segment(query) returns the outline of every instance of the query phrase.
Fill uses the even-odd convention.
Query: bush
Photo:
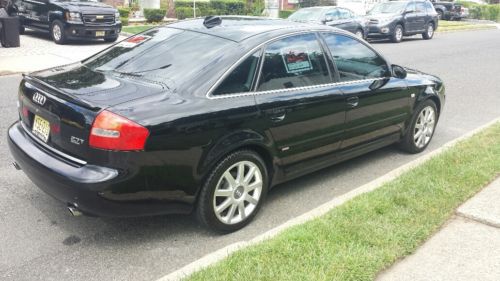
[[[288,18],[291,14],[295,12],[295,10],[283,10],[279,11],[279,17],[284,19]]]
[[[128,16],[127,18],[123,17],[120,18],[122,26],[127,26],[129,21]]]
[[[120,18],[128,18],[130,13],[130,8],[124,7],[118,7],[117,9],[120,15]]]
[[[201,17],[211,15],[246,15],[250,13],[246,5],[247,2],[244,0],[213,0],[209,2],[196,2],[196,16]],[[181,0],[182,1],[175,1],[176,13],[177,17],[180,19],[188,18],[193,16],[193,2]],[[178,10],[181,14],[177,14]]]
[[[144,14],[145,19],[146,17],[147,22],[158,22],[162,21],[165,16],[166,12],[166,10],[164,9],[145,9],[143,10]]]
[[[500,22],[500,5],[496,4],[487,5],[483,4],[478,4],[473,2],[463,1],[465,2],[460,2],[460,4],[469,9],[469,17],[475,19],[479,19],[490,20],[498,22]]]

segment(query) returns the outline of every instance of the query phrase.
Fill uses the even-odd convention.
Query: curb
[[[305,213],[282,224],[259,235],[250,240],[237,242],[215,251],[169,274],[157,279],[157,281],[175,281],[180,280],[190,275],[222,260],[234,252],[273,238],[285,230],[323,215],[332,209],[358,196],[372,191],[377,189],[387,182],[393,180],[405,172],[420,165],[430,159],[444,152],[459,142],[469,138],[488,127],[500,121],[500,116],[491,121],[457,138],[446,143],[441,147],[422,156],[362,186],[331,200]]]

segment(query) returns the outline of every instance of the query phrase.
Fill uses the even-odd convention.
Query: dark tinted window
[[[216,95],[235,93],[240,93],[247,92],[251,90],[252,83],[257,69],[260,51],[251,55],[247,58],[234,69],[224,80],[216,89],[212,94]]]
[[[333,20],[338,20],[339,18],[339,13],[337,9],[331,9],[333,10],[329,10],[325,15],[325,17],[330,19]]]
[[[405,10],[405,11],[410,12],[415,12],[415,2],[412,2],[408,4]]]
[[[384,77],[388,71],[387,63],[371,49],[359,41],[355,39],[346,36],[329,33],[323,33],[326,42],[332,54],[333,58],[338,70],[341,81],[348,81]]]
[[[135,75],[146,77],[150,80],[160,81],[169,85],[174,84],[182,84],[185,80],[190,80],[194,77],[211,69],[213,64],[217,63],[225,53],[233,51],[238,46],[234,42],[217,37],[200,33],[165,27],[160,27],[131,37],[92,57],[84,62],[84,65],[93,70],[105,72],[131,73]]]
[[[426,6],[427,13],[431,14],[435,13],[435,10],[433,6],[430,2],[425,2],[425,6]]]
[[[416,12],[419,13],[426,13],[426,8],[424,4],[424,2],[417,2],[416,5]]]
[[[258,89],[260,91],[290,88],[324,84],[331,82],[323,52],[314,34],[304,34],[288,37],[272,43],[266,47],[264,62]]]

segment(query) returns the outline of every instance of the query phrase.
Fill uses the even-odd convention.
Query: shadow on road
[[[43,40],[50,42],[52,42],[53,41],[49,33],[38,31],[26,29],[23,35],[20,36],[28,36]],[[105,45],[110,43],[103,41],[105,40],[95,39],[89,39],[87,40],[68,40],[66,44],[64,45],[97,45],[101,44]],[[57,43],[52,43],[55,44]]]

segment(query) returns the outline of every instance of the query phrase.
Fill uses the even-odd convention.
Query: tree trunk
[[[174,0],[168,0],[168,6],[167,17],[170,18],[176,18],[175,11],[175,4]]]

